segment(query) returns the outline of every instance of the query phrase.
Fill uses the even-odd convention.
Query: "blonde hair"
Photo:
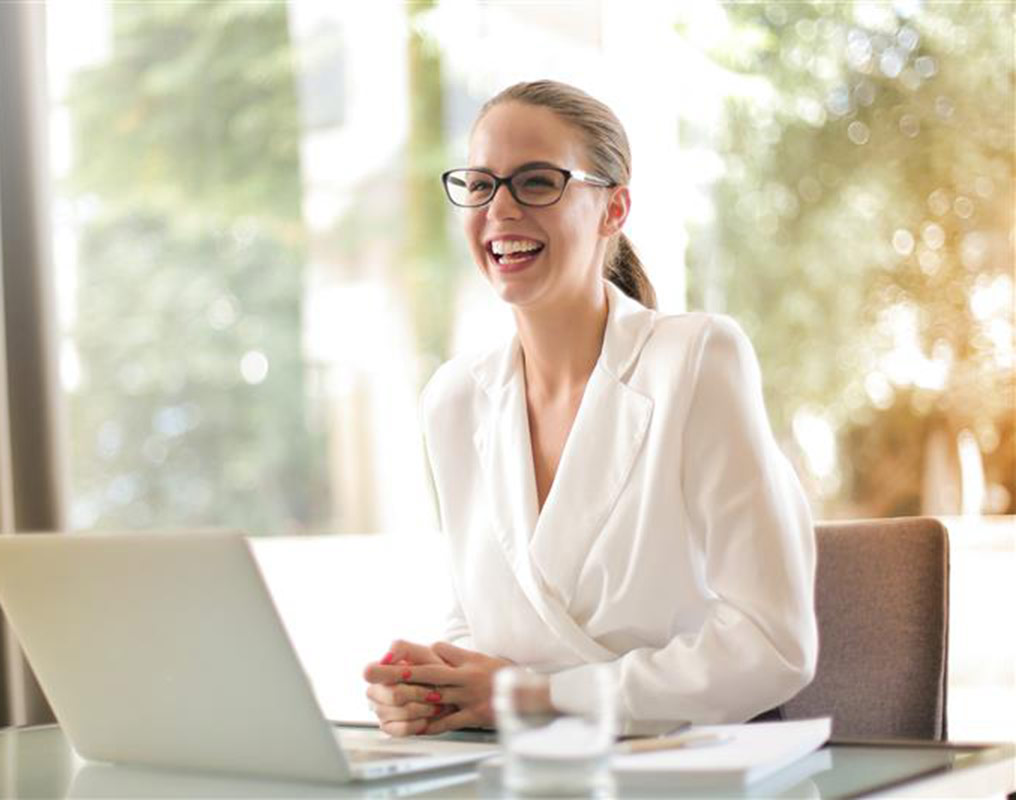
[[[630,146],[622,124],[608,106],[573,86],[552,80],[516,83],[501,91],[482,106],[474,126],[495,106],[508,102],[518,102],[549,109],[567,123],[575,127],[584,137],[592,171],[620,186],[628,185],[631,174],[631,157]],[[604,276],[628,295],[649,308],[657,308],[655,291],[631,242],[623,232],[609,242],[604,268]]]

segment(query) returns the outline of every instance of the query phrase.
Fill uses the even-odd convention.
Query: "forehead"
[[[469,166],[484,167],[503,174],[529,162],[549,162],[565,168],[587,168],[581,133],[549,109],[516,102],[506,102],[494,106],[477,124],[470,139]]]

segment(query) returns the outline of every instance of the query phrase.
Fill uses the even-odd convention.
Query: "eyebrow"
[[[537,168],[548,168],[561,169],[561,167],[553,163],[545,161],[531,161],[518,166],[509,173],[510,174],[526,169]],[[466,169],[480,169],[493,172],[489,167],[483,166],[470,166]]]

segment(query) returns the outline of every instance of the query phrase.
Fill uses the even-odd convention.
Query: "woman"
[[[512,662],[551,674],[549,706],[581,712],[588,665],[608,661],[617,678],[625,728],[632,733],[667,729],[674,720],[705,722],[744,721],[790,698],[811,680],[816,660],[817,638],[813,604],[814,550],[812,523],[798,480],[773,440],[764,409],[756,357],[744,334],[730,319],[701,313],[657,314],[653,290],[622,228],[629,211],[630,154],[624,130],[610,109],[579,90],[550,80],[510,86],[483,106],[470,138],[469,168],[443,175],[449,199],[464,210],[464,231],[475,262],[500,298],[511,305],[518,333],[507,346],[485,355],[453,359],[434,375],[422,397],[424,431],[443,527],[450,539],[455,603],[445,641],[429,647],[401,641],[365,671],[369,697],[386,733],[408,735],[492,724],[491,687],[494,671]]]

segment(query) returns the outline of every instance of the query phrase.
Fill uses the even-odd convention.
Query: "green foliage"
[[[998,448],[1010,435],[1013,412],[1013,367],[1000,355],[998,327],[1007,310],[980,317],[971,310],[975,294],[1009,295],[1007,317],[1012,322],[1013,75],[1013,6],[995,3],[925,4],[909,19],[888,4],[800,2],[727,6],[732,39],[711,56],[728,71],[732,93],[720,149],[727,169],[715,188],[717,215],[712,227],[694,231],[689,255],[693,304],[714,306],[713,297],[747,326],[763,363],[767,398],[776,428],[786,440],[794,414],[803,407],[815,408],[839,431],[843,483],[829,501],[826,513],[893,513],[917,511],[921,504],[922,446],[911,446],[903,459],[895,440],[921,443],[935,430],[973,430],[985,455],[989,479],[1006,486],[1013,504],[1012,452]],[[914,318],[920,358],[914,356],[915,377],[902,379],[885,365],[895,346],[893,319]],[[896,489],[869,479],[873,452],[897,465]],[[918,375],[917,361],[938,365],[947,372],[943,384]],[[888,388],[888,396],[872,396],[872,379]]]
[[[247,215],[293,224],[300,216],[300,186],[298,164],[299,120],[284,5],[217,1],[197,3],[114,3],[114,38],[112,59],[98,68],[80,73],[71,93],[76,161],[73,182],[74,189],[126,205],[154,205],[173,214],[232,218]]]
[[[406,224],[407,236],[402,257],[403,271],[421,352],[427,363],[438,365],[448,357],[455,307],[450,301],[459,277],[456,261],[448,235],[447,208],[435,178],[447,167],[445,142],[443,85],[440,50],[416,21],[434,6],[434,2],[414,3],[406,8],[410,23],[409,52],[409,69],[410,133],[408,147]],[[431,376],[421,374],[421,385]]]
[[[257,532],[303,531],[321,522],[325,507],[321,447],[315,443],[305,410],[300,315],[304,250],[299,201],[298,121],[284,4],[208,3],[114,3],[114,40],[111,60],[78,76],[68,96],[76,153],[70,188],[85,219],[79,258],[78,310],[73,335],[81,363],[82,386],[70,397],[75,524],[88,527],[144,527],[182,524],[229,525]],[[240,368],[247,356],[246,381]]]

